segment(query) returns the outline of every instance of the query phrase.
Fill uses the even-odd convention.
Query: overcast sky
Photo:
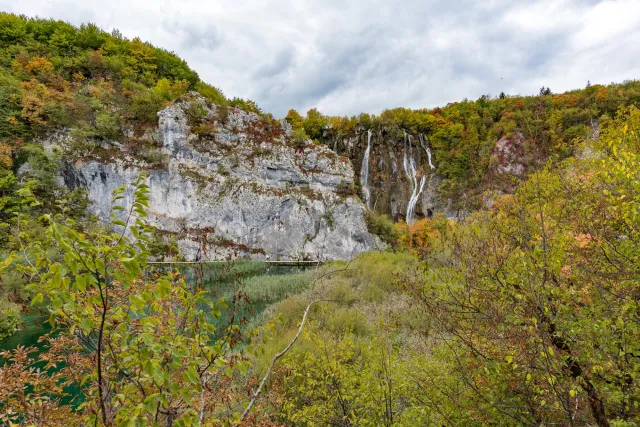
[[[0,0],[0,10],[33,16],[58,18],[76,24],[90,21],[109,31],[116,27],[128,38],[137,37],[177,53],[206,81],[221,88],[226,95],[252,98],[266,111],[282,117],[290,107],[304,112],[313,106],[328,114],[378,113],[385,109],[400,106],[414,108],[433,107],[466,98],[475,99],[483,94],[535,94],[543,84],[556,92],[583,87],[587,82],[606,83],[640,78],[640,0],[601,1],[593,0],[464,0],[424,1],[417,0],[321,1],[286,0],[110,0],[100,1],[74,0]]]

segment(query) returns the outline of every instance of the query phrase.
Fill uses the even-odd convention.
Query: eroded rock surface
[[[81,186],[87,189],[95,213],[103,220],[108,220],[111,207],[111,193],[117,187],[128,185],[125,203],[130,203],[133,196],[131,186],[142,170],[147,171],[150,190],[150,222],[158,227],[166,236],[175,239],[187,259],[222,259],[241,256],[276,259],[345,259],[364,251],[380,247],[380,240],[367,231],[364,204],[353,194],[354,172],[348,159],[338,156],[329,148],[310,144],[305,147],[293,148],[287,142],[289,132],[286,123],[270,122],[255,114],[236,109],[231,110],[206,103],[203,99],[194,95],[159,112],[159,124],[156,137],[160,148],[153,165],[128,154],[86,159],[67,163],[61,176],[69,187]]]

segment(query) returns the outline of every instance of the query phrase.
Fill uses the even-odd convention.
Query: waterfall
[[[407,224],[413,222],[416,205],[423,190],[426,182],[426,176],[423,175],[418,181],[416,162],[413,156],[412,142],[412,136],[408,135],[409,145],[409,157],[407,154],[407,136],[405,130],[404,137],[403,164],[406,175],[412,186],[412,193],[407,205],[406,218]],[[421,145],[422,143],[422,135],[420,135]]]
[[[370,192],[368,184],[369,166],[369,159],[370,155],[372,132],[369,128],[367,138],[368,141],[366,150],[364,154],[363,162],[361,170],[361,180],[362,192],[365,199],[365,203],[369,206],[370,202]]]
[[[404,133],[404,138],[403,159],[403,164],[404,170],[408,180],[412,181],[412,178],[409,173],[408,170],[407,146],[407,139],[406,130]]]
[[[423,190],[424,186],[426,182],[426,176],[422,176],[420,180],[420,184],[414,183],[414,187],[412,195],[408,203],[407,208],[407,223],[413,222],[413,218],[415,211],[415,207],[418,201],[419,197]]]
[[[420,136],[420,141],[423,148],[426,151],[428,159],[428,163],[431,169],[435,169],[435,167],[433,163],[432,162],[432,156],[427,137],[425,135],[424,140],[422,134],[421,133]]]

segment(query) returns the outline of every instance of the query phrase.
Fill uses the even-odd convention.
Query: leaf
[[[86,289],[87,281],[87,277],[84,275],[80,275],[76,277],[75,284],[76,289],[80,291],[80,292],[84,292]]]
[[[241,373],[242,375],[246,375],[247,373],[247,368],[246,364],[242,362],[238,362],[235,366]]]
[[[185,372],[187,379],[193,384],[199,384],[199,376],[196,370],[193,366],[189,366]]]
[[[145,364],[144,365],[144,371],[149,377],[153,377],[155,372],[155,367],[151,360],[147,360]]]
[[[31,305],[33,306],[37,305],[42,304],[44,297],[45,296],[41,293],[38,293],[33,299]]]
[[[80,324],[81,327],[84,333],[89,333],[93,327],[94,321],[90,318],[86,317],[81,319]]]

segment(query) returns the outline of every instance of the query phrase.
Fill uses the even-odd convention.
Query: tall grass
[[[188,282],[197,281],[204,286],[217,285],[222,285],[232,283],[239,279],[261,274],[266,274],[267,266],[264,262],[252,260],[240,260],[236,261],[220,262],[194,265],[176,265]]]
[[[309,271],[290,274],[263,275],[250,277],[244,281],[243,289],[253,303],[272,304],[284,300],[290,296],[302,293],[310,288],[313,278],[313,271]]]

